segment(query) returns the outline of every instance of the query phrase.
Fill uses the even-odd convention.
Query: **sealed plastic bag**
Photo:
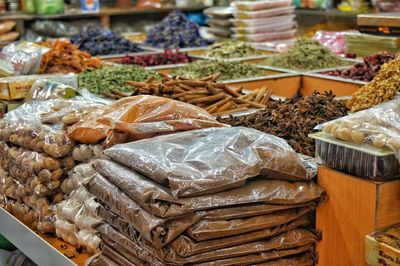
[[[275,205],[269,206],[263,205],[263,210],[257,209],[257,206],[249,206],[249,204],[284,204],[297,205],[317,201],[326,194],[323,189],[314,183],[310,182],[298,182],[292,183],[284,181],[272,180],[253,180],[241,187],[209,195],[177,199],[173,198],[171,190],[119,164],[109,160],[98,160],[95,164],[96,171],[102,175],[119,188],[143,208],[155,216],[163,218],[173,217],[202,210],[208,210],[208,214],[209,219],[218,219],[226,215],[227,217],[234,218],[246,217],[246,212],[242,212],[244,208],[248,208],[249,213],[255,213],[264,214],[279,210],[291,208],[288,205],[279,207]],[[237,212],[233,209],[241,207]],[[215,211],[209,210],[219,208]]]
[[[175,198],[179,198],[200,195],[210,194],[241,186],[250,178],[260,175],[266,178],[282,178],[304,180],[310,179],[304,166],[296,153],[283,139],[248,128],[240,127],[226,128],[205,129],[180,133],[172,135],[160,136],[155,138],[117,145],[105,150],[105,154],[114,160],[119,162],[163,185],[169,186]],[[155,149],[159,152],[154,153]]]
[[[315,261],[312,253],[310,252],[305,252],[303,254],[275,260],[270,261],[258,264],[256,265],[261,266],[283,266],[281,265],[290,266],[310,266],[315,265]]]
[[[101,113],[97,113],[70,128],[68,132],[71,138],[82,143],[94,143],[106,139],[106,144],[111,145],[116,143],[148,138],[160,134],[172,133],[180,131],[211,127],[225,127],[226,125],[219,123],[203,109],[186,103],[165,98],[146,95],[140,95],[121,99],[105,107]]]

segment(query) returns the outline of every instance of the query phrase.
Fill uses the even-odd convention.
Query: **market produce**
[[[92,58],[91,55],[85,52],[78,49],[78,47],[66,41],[60,40],[54,41],[45,41],[40,44],[52,49],[43,56],[40,68],[40,73],[71,73],[69,72],[78,73],[90,69],[96,69],[102,67],[102,62],[97,58]]]
[[[217,115],[229,114],[247,110],[250,108],[263,108],[268,104],[272,91],[265,87],[255,90],[248,94],[241,93],[241,88],[237,89],[231,88],[224,84],[214,82],[221,75],[219,73],[202,79],[183,79],[178,77],[172,78],[162,74],[162,81],[134,82],[126,82],[129,84],[138,88],[136,93],[141,94],[147,94],[165,97],[193,104],[203,108],[210,114]],[[118,93],[113,95],[116,99],[125,97],[128,95],[122,95]]]
[[[381,66],[381,69],[372,81],[361,88],[353,94],[351,99],[347,102],[347,106],[352,112],[356,112],[362,110],[370,108],[378,104],[392,100],[396,97],[400,89],[400,74],[398,70],[400,66],[400,57],[396,57],[396,58]]]
[[[382,65],[397,57],[395,54],[384,52],[379,53],[371,56],[367,56],[363,58],[363,63],[355,63],[352,67],[344,69],[339,69],[331,71],[325,72],[325,74],[336,76],[344,78],[347,78],[364,81],[371,81],[378,73]]]
[[[207,40],[203,39],[200,34],[198,25],[191,21],[179,10],[173,11],[158,24],[153,27],[147,34],[147,38],[145,44],[151,46],[161,48],[177,48],[198,47],[207,46],[208,44]]]
[[[266,59],[260,64],[264,65],[282,68],[297,70],[313,70],[318,69],[331,68],[341,66],[350,65],[350,63],[343,60],[338,57],[325,47],[317,41],[309,39],[298,39],[295,43],[293,47],[286,51],[272,57]]]
[[[70,39],[71,43],[75,44],[79,49],[87,52],[93,56],[100,55],[105,55],[120,54],[132,52],[138,52],[142,51],[137,44],[130,41],[118,35],[111,31],[99,28],[91,28],[71,37]]]
[[[321,123],[346,115],[346,109],[344,104],[340,101],[334,99],[335,96],[330,92],[322,94],[315,92],[311,96],[306,96],[296,95],[295,97],[282,101],[271,101],[266,109],[252,114],[237,117],[219,118],[218,121],[234,126],[244,126],[254,128],[261,131],[278,136],[288,141],[288,142],[296,152],[310,156],[314,156],[314,140],[308,137],[308,134],[312,132],[315,126]]]
[[[16,40],[19,36],[19,33],[15,31],[12,31],[12,29],[16,26],[16,22],[14,21],[3,21],[5,22],[0,22],[0,45],[3,45]]]
[[[231,80],[240,79],[263,76],[267,75],[264,70],[256,67],[256,66],[239,62],[235,62],[219,61],[212,60],[208,61],[198,60],[180,68],[172,72],[173,75],[180,76],[185,78],[194,79],[207,77],[212,75],[216,73],[222,73],[217,80]]]
[[[250,45],[245,42],[239,41],[228,40],[224,40],[216,43],[207,48],[206,53],[205,51],[205,56],[213,58],[223,59],[236,58],[246,57],[258,55],[262,54]]]
[[[133,92],[136,90],[135,87],[130,86],[125,83],[128,81],[137,81],[139,82],[144,81],[150,78],[157,78],[158,74],[154,72],[135,65],[125,65],[121,66],[110,66],[104,67],[100,69],[92,69],[85,71],[79,75],[79,87],[87,89],[91,92],[97,94],[105,94],[106,96],[110,92]]]
[[[105,221],[95,226],[104,244],[101,260],[114,260],[117,266],[138,263],[156,265],[182,265],[187,264],[222,265],[226,261],[230,265],[237,261],[249,263],[279,263],[287,256],[299,254],[299,257],[286,258],[290,264],[306,258],[313,264],[313,246],[319,238],[306,228],[309,223],[307,216],[316,206],[325,192],[312,182],[290,182],[279,180],[268,180],[268,174],[265,167],[273,167],[276,171],[269,173],[276,178],[299,180],[297,170],[305,168],[298,156],[282,139],[247,128],[222,128],[220,129],[205,129],[158,137],[146,140],[117,145],[105,151],[108,159],[98,160],[94,166],[97,174],[85,187],[99,199],[98,215]],[[251,181],[235,183],[240,177],[251,178]],[[300,174],[305,181],[311,178],[305,171]],[[159,151],[155,157],[148,152],[155,150]],[[287,176],[280,176],[279,171],[287,171]],[[170,167],[176,168],[172,173]],[[156,162],[163,157],[163,161]],[[226,158],[220,160],[214,158]],[[133,169],[139,170],[140,174]]]
[[[174,51],[167,49],[163,53],[159,53],[144,55],[127,55],[118,62],[124,64],[134,64],[145,67],[148,66],[168,65],[171,64],[180,64],[189,63],[195,60],[189,57],[187,53],[183,53],[178,50]]]

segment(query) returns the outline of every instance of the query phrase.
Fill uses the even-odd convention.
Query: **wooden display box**
[[[400,208],[397,206],[400,201],[400,180],[396,180],[385,182],[377,182],[356,177],[339,172],[323,166],[318,170],[318,183],[326,189],[328,197],[325,202],[320,204],[317,209],[316,216],[316,227],[322,234],[322,239],[317,245],[317,249],[320,266],[353,266],[366,265],[365,256],[365,236],[377,230],[396,224],[400,221]]]

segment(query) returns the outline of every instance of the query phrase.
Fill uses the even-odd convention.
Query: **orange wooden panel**
[[[364,85],[354,83],[338,81],[334,80],[326,79],[318,77],[307,76],[303,76],[302,83],[302,93],[305,95],[311,95],[314,91],[323,92],[327,91],[332,90],[336,96],[340,97],[341,96],[350,96],[361,87]]]
[[[399,206],[400,198],[400,180],[396,180],[392,181],[383,183],[379,186],[377,203],[378,201],[377,211],[376,226],[376,230],[380,229],[400,223],[400,210]]]
[[[317,208],[316,217],[316,229],[322,232],[322,239],[317,245],[320,266],[358,266],[365,265],[364,252],[365,249],[364,242],[365,235],[374,231],[375,227],[375,219],[376,197],[377,184],[370,181],[355,177],[324,167],[320,167],[318,175],[318,183],[327,190],[328,199]]]

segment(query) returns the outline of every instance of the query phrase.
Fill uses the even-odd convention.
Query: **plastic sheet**
[[[128,222],[148,240],[153,243],[155,247],[160,247],[170,242],[190,226],[197,222],[200,218],[200,215],[190,215],[172,220],[166,220],[160,219],[150,214],[142,208],[119,189],[108,181],[103,177],[97,174],[87,185],[89,191],[109,207],[113,212],[122,217]]]
[[[60,187],[63,193],[69,194],[74,190],[80,186],[81,184],[85,184],[95,175],[95,171],[92,166],[92,162],[88,162],[90,163],[85,163],[79,164],[72,169],[69,173],[69,177],[65,179],[62,183]]]
[[[152,137],[159,134],[173,133],[179,131],[189,130],[210,127],[222,127],[226,126],[218,122],[203,109],[186,103],[156,96],[144,95],[139,96],[126,97],[111,104],[104,108],[103,112],[94,114],[84,121],[75,125],[68,130],[69,136],[75,140],[84,143],[94,143],[106,139],[105,143],[109,145],[140,139]],[[118,139],[117,132],[121,139]]]
[[[94,166],[96,171],[112,182],[143,208],[154,215],[161,218],[173,217],[202,210],[231,207],[230,209],[210,211],[208,215],[210,219],[215,218],[220,218],[227,211],[231,218],[240,218],[240,212],[232,213],[236,207],[246,204],[244,208],[249,207],[248,204],[262,203],[267,204],[289,204],[293,205],[300,204],[309,203],[317,200],[325,194],[324,189],[313,183],[300,182],[290,183],[285,181],[269,180],[253,180],[241,187],[215,194],[188,198],[176,199],[172,196],[170,190],[147,178],[117,163],[107,160],[98,160]],[[287,206],[264,206],[264,214],[277,210],[280,210],[276,208],[290,208]]]
[[[233,128],[205,129],[158,137],[148,140],[143,140],[130,143],[117,145],[104,151],[104,153],[111,158],[141,173],[159,183],[170,187],[175,198],[194,196],[214,193],[241,186],[250,178],[259,175],[265,178],[282,178],[306,180],[310,179],[304,166],[298,156],[293,150],[283,139],[248,128],[240,127]],[[155,150],[159,151],[157,155],[153,154]]]
[[[40,79],[35,82],[30,89],[27,96],[25,98],[25,102],[31,102],[35,100],[42,100],[55,99],[70,98],[75,97],[76,93],[75,89],[71,86],[75,85],[77,88],[77,75],[72,73],[68,74],[57,77],[60,83],[51,81],[44,79]],[[70,83],[72,85],[66,85]]]

